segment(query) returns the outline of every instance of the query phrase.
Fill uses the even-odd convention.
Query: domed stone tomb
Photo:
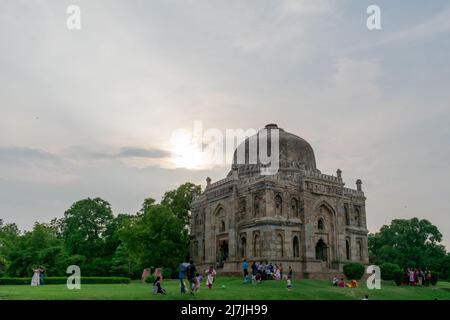
[[[342,171],[338,168],[335,175],[322,174],[317,168],[314,152],[310,144],[305,140],[280,128],[275,124],[268,124],[255,135],[245,140],[235,151],[233,164],[226,178],[214,182],[208,179],[205,191],[193,201],[191,216],[191,257],[202,269],[214,264],[219,272],[233,274],[242,272],[241,265],[243,260],[277,264],[282,264],[285,271],[291,266],[296,277],[321,278],[328,277],[333,273],[341,271],[344,264],[350,261],[368,264],[368,256],[365,196],[361,186],[362,182],[358,179],[356,189],[346,188],[342,177]],[[267,143],[267,150],[271,150],[272,143],[278,143],[279,154],[278,163],[279,168],[275,174],[261,174],[261,162],[259,156],[259,143]],[[257,146],[257,156],[252,158],[250,145]],[[267,138],[260,142],[265,133]]]

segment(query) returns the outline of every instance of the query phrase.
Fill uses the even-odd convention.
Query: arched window
[[[240,252],[241,254],[241,258],[246,258],[246,248],[247,246],[246,237],[242,237],[241,240],[241,248]]]
[[[226,229],[225,225],[225,221],[223,220],[221,220],[220,228],[220,232],[224,232]]]
[[[317,243],[315,248],[316,254],[316,259],[318,260],[327,261],[327,247],[325,243],[321,238]]]
[[[294,257],[298,257],[300,256],[299,251],[300,251],[299,248],[299,240],[297,236],[294,236],[293,241],[293,255]]]
[[[275,198],[275,212],[277,216],[282,215],[282,199],[280,195],[276,195]]]
[[[260,257],[260,249],[259,236],[257,234],[254,236],[253,243],[253,256],[256,257]]]
[[[296,198],[292,198],[291,201],[291,213],[293,217],[298,217],[298,202]]]
[[[205,241],[203,238],[202,243],[202,260],[204,261],[206,257],[206,250],[205,245]]]
[[[358,252],[359,260],[362,261],[363,259],[362,241],[360,240],[358,240],[357,243]]]
[[[348,239],[346,239],[346,258],[347,260],[351,260],[350,247],[350,240]]]
[[[197,258],[199,253],[199,246],[198,241],[194,241],[193,246],[193,254],[195,258]]]
[[[320,218],[318,221],[318,230],[324,230],[324,222],[323,218]]]
[[[245,198],[244,198],[240,200],[239,205],[239,210],[241,218],[241,219],[245,219],[246,213],[246,202]]]
[[[276,254],[277,257],[280,258],[284,256],[283,239],[282,235],[281,234],[277,234],[276,239],[276,244],[275,248]]]
[[[349,226],[350,224],[350,218],[348,210],[348,207],[346,206],[344,206],[345,220],[346,225]]]
[[[361,226],[360,216],[360,212],[359,208],[355,208],[355,225],[357,226]]]
[[[260,212],[260,199],[258,195],[257,194],[254,198],[254,217],[259,216]]]

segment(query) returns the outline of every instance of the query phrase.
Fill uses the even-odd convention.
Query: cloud
[[[371,42],[368,44],[359,45],[352,48],[346,54],[354,53],[358,51],[372,49],[378,47],[397,46],[411,42],[419,42],[437,36],[450,33],[450,6],[442,10],[433,16],[421,22],[397,31],[387,33],[388,35],[377,41]]]
[[[17,164],[19,163],[23,165],[34,164],[37,162],[51,164],[56,165],[61,163],[59,158],[55,155],[44,150],[26,147],[0,147],[0,163],[5,164]]]
[[[79,178],[72,171],[70,162],[65,160],[57,155],[44,150],[26,147],[0,147],[0,178],[6,181],[19,181],[37,184],[70,184]]]
[[[117,155],[119,157],[129,157],[150,158],[164,158],[169,157],[171,153],[169,151],[157,149],[145,149],[133,147],[123,147]]]
[[[375,229],[397,214],[412,215],[427,210],[449,240],[450,228],[442,213],[450,211],[450,204],[442,194],[449,189],[445,173],[450,171],[447,149],[448,129],[443,120],[448,120],[449,82],[448,37],[440,37],[449,31],[449,10],[440,4],[410,4],[406,15],[403,3],[389,2],[382,6],[382,31],[369,33],[365,25],[366,7],[359,2],[315,0],[263,0],[255,2],[235,1],[139,1],[139,6],[118,0],[103,2],[76,0],[82,10],[82,30],[70,32],[65,27],[67,1],[6,1],[0,13],[0,93],[0,211],[25,227],[30,221],[59,216],[72,202],[84,197],[99,195],[112,202],[119,211],[134,212],[146,196],[156,197],[185,180],[203,181],[208,174],[215,180],[225,176],[230,166],[204,170],[185,170],[174,168],[168,150],[172,150],[169,141],[174,129],[188,127],[199,118],[207,127],[222,130],[237,128],[261,128],[270,121],[310,141],[316,153],[319,169],[333,174],[339,166],[350,186],[361,177],[368,197],[369,222]],[[411,211],[395,212],[406,202]]]

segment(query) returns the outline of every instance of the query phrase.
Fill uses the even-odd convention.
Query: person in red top
[[[345,287],[345,283],[343,278],[342,277],[338,283],[338,286],[341,287]]]

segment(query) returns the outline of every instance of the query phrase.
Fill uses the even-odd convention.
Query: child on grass
[[[291,277],[289,276],[288,275],[287,282],[287,287],[288,291],[291,291],[293,286],[292,285]]]

